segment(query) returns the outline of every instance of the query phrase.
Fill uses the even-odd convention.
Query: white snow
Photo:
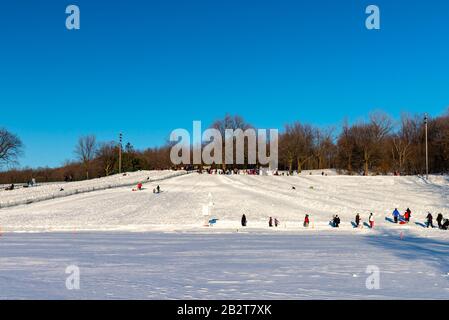
[[[140,171],[122,174],[111,175],[111,176],[83,181],[70,182],[48,183],[26,188],[18,187],[11,191],[7,191],[2,187],[0,190],[0,208],[13,206],[64,197],[75,194],[101,190],[126,186],[130,186],[135,185],[140,182],[144,183],[162,180],[172,177],[181,175],[187,173],[184,171]]]
[[[402,241],[396,232],[371,235],[352,235],[328,232],[276,233],[250,230],[249,232],[171,233],[150,232],[146,233],[115,232],[77,233],[12,233],[3,235],[0,239],[0,299],[197,299],[449,299],[449,242],[427,237],[418,237],[407,233]],[[66,289],[66,267],[76,265],[80,272],[80,290],[70,290]],[[367,266],[379,267],[379,289],[370,290],[366,288]]]
[[[241,214],[245,213],[248,220],[248,228],[267,228],[269,216],[277,217],[282,223],[278,231],[303,231],[302,222],[306,213],[311,215],[311,229],[317,231],[331,229],[329,222],[334,214],[338,214],[342,219],[341,228],[337,232],[344,230],[357,233],[371,231],[366,228],[362,230],[354,229],[351,222],[358,211],[361,215],[362,221],[367,222],[369,212],[374,213],[376,227],[397,228],[418,230],[422,233],[434,232],[430,230],[424,230],[423,225],[428,211],[433,212],[435,219],[438,212],[449,218],[449,184],[448,177],[433,177],[430,183],[418,177],[396,177],[326,176],[291,176],[211,175],[193,173],[161,181],[147,183],[142,191],[133,191],[131,186],[78,194],[47,201],[0,209],[0,228],[5,232],[76,231],[119,231],[140,231],[204,229],[205,218],[203,214],[203,207],[211,202],[210,217],[219,218],[218,223],[213,228],[234,230],[240,227]],[[391,214],[396,206],[402,213],[408,206],[412,211],[412,221],[409,225],[401,227],[390,222]],[[40,188],[36,187],[23,193],[15,193],[15,202],[29,199],[29,193]],[[163,193],[153,195],[153,189],[160,183]],[[174,173],[166,172],[158,175],[153,172],[153,177],[165,177]],[[77,182],[76,189],[88,187],[81,182]],[[138,180],[144,178],[144,173],[132,178]]]
[[[419,177],[367,177],[311,174],[299,176],[203,175],[193,173],[146,184],[143,191],[132,191],[130,186],[72,195],[55,199],[0,209],[0,298],[147,298],[154,299],[177,298],[222,299],[368,299],[372,298],[395,299],[404,298],[449,299],[449,231],[423,228],[427,211],[449,217],[449,178],[445,176],[432,176],[429,182]],[[81,269],[81,290],[65,289],[65,268],[73,263]],[[365,271],[368,265],[378,266],[381,273],[380,290],[368,290],[365,285],[366,277]],[[396,225],[387,220],[396,206],[402,213],[408,206],[412,211],[412,222],[407,225]],[[371,211],[375,216],[375,229],[354,229],[351,223],[358,211],[365,223]],[[339,214],[342,220],[341,229],[331,228],[328,223],[333,214]],[[279,228],[268,228],[268,216],[276,217],[282,222]],[[304,213],[312,215],[310,229],[302,228]],[[205,220],[212,217],[220,219],[214,227],[204,227]],[[248,227],[242,229],[239,222],[243,212],[248,217]],[[28,194],[18,192],[15,201],[27,200]],[[158,183],[163,193],[154,194],[153,190]],[[206,218],[203,213],[204,206],[209,206],[210,214]],[[0,191],[0,198],[9,193]]]

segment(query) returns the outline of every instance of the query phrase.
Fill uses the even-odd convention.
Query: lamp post
[[[120,131],[119,136],[119,166],[118,171],[120,175],[122,168],[122,134]]]
[[[425,141],[426,165],[426,180],[428,180],[429,169],[428,156],[428,116],[426,112],[425,115],[424,119],[425,129]]]

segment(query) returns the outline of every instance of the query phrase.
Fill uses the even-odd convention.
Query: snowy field
[[[0,299],[20,298],[117,299],[127,298],[172,299],[180,298],[224,299],[449,299],[449,231],[423,228],[427,211],[449,217],[449,178],[442,176],[433,176],[428,183],[420,177],[365,177],[306,175],[300,177],[189,174],[158,181],[145,182],[143,191],[132,191],[132,186],[121,187],[77,194],[50,200],[0,209]],[[67,290],[65,268],[73,264],[81,268],[80,290]],[[391,213],[396,206],[402,213],[408,206],[412,211],[412,222],[404,226],[390,223]],[[377,266],[380,272],[380,290],[367,290],[365,283],[368,276],[365,272],[368,266]],[[354,229],[351,223],[358,211],[365,223],[370,211],[375,213],[375,229]],[[339,214],[342,220],[341,229],[330,228],[329,221],[333,214]],[[268,216],[276,217],[282,222],[279,228],[267,228]],[[309,230],[301,227],[305,212],[312,216]],[[219,219],[214,227],[204,227],[205,221],[212,217]],[[248,217],[248,228],[239,227],[242,213]],[[157,183],[161,186],[163,193],[152,194]],[[204,215],[204,206],[209,207],[209,215]]]
[[[447,241],[405,234],[402,241],[397,233],[382,232],[375,235],[343,235],[325,232],[314,234],[306,232],[299,234],[263,232],[254,230],[247,233],[135,233],[111,233],[107,232],[85,233],[5,234],[0,240],[0,299],[163,299],[438,299],[449,299],[449,245]],[[76,265],[80,271],[80,290],[66,290],[66,270],[69,265]],[[365,273],[369,264],[378,267],[380,272],[379,289],[368,290],[365,283],[369,275]]]

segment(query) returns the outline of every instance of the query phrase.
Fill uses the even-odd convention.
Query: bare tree
[[[17,158],[21,155],[23,146],[22,142],[18,136],[10,132],[3,128],[0,128],[0,167],[3,165],[8,165],[13,164],[17,162]]]
[[[406,163],[409,159],[412,154],[413,149],[412,148],[414,142],[418,140],[420,135],[419,124],[407,114],[403,114],[401,117],[399,131],[392,135],[393,151],[393,155],[394,159],[397,164],[397,169],[401,174],[405,168]]]
[[[364,174],[368,175],[371,162],[373,161],[373,157],[377,154],[378,156],[382,151],[382,143],[392,129],[392,123],[391,118],[387,115],[383,113],[378,112],[370,114],[370,122],[366,124],[361,124],[356,126],[355,139],[357,145],[363,152]]]
[[[244,120],[241,116],[237,115],[232,116],[227,113],[224,118],[215,121],[211,126],[213,128],[218,130],[223,138],[222,144],[222,170],[226,170],[225,152],[226,136],[226,129],[230,129],[235,130],[240,129],[243,131],[253,127]],[[246,149],[244,151],[244,158],[246,162],[248,154]],[[233,136],[233,150],[236,150],[235,139]],[[234,151],[234,163],[236,163],[235,159],[236,155]]]
[[[106,176],[108,176],[112,173],[118,158],[118,148],[116,143],[114,142],[103,142],[105,143],[101,143],[96,153],[98,161],[100,162]]]
[[[86,179],[89,179],[89,173],[90,165],[92,161],[95,157],[97,148],[96,137],[93,135],[86,135],[88,136],[83,136],[79,138],[78,143],[75,148],[75,153],[83,165],[86,173]]]

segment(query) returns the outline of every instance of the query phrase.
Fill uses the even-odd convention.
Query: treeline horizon
[[[345,119],[337,131],[335,126],[322,127],[296,121],[285,125],[279,136],[279,170],[295,171],[329,169],[335,169],[345,174],[366,175],[394,174],[407,175],[421,175],[426,173],[425,146],[425,127],[424,114],[402,114],[400,119],[394,119],[382,111],[377,111],[369,114],[368,118],[350,124]],[[56,168],[34,168],[12,169],[0,172],[0,184],[25,183],[34,178],[38,182],[70,181],[101,177],[118,173],[119,144],[114,141],[98,142],[94,135],[81,136],[74,147],[75,158]],[[170,152],[173,142],[168,141],[160,147],[136,150],[129,141],[122,148],[122,172],[144,170],[180,169],[186,165],[173,165],[170,159]],[[429,173],[440,174],[449,172],[449,108],[444,114],[428,120]],[[22,153],[23,145],[20,138],[4,129],[0,129],[0,166],[15,163]],[[255,128],[240,116],[227,114],[224,118],[216,120],[210,127],[215,128],[222,132],[226,129],[244,129]],[[234,169],[250,169],[260,165],[229,165],[213,164],[211,168]]]

